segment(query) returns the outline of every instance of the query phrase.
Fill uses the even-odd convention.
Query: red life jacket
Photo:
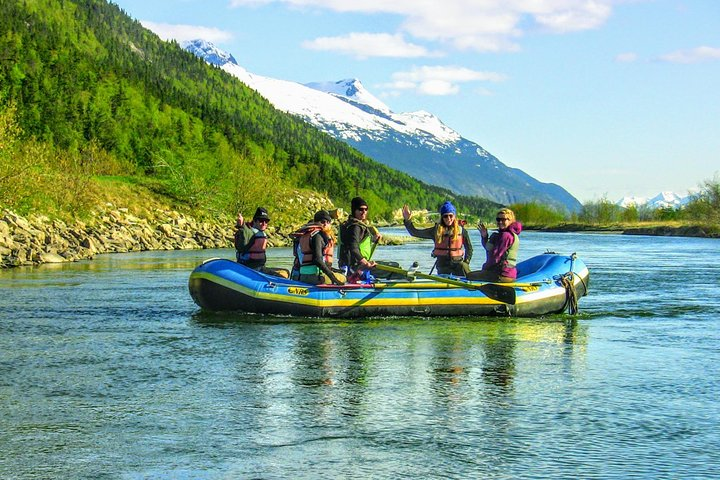
[[[300,266],[314,265],[313,258],[312,240],[314,236],[321,233],[323,228],[319,225],[310,223],[305,225],[292,234],[298,239],[298,248],[295,253]],[[323,260],[328,266],[332,265],[333,259],[333,255],[335,243],[333,239],[328,237],[326,244],[323,250]]]
[[[456,239],[453,240],[452,232],[446,231],[438,243],[436,234],[435,239],[435,246],[432,255],[435,257],[446,257],[455,258],[464,257],[464,245],[462,232],[463,230],[461,226]],[[441,226],[437,224],[436,228],[441,228]]]
[[[246,250],[240,255],[240,261],[266,261],[266,252],[268,241],[268,237],[263,231],[257,230],[251,239]]]

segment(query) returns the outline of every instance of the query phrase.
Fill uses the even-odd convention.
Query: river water
[[[481,478],[485,479],[608,478],[720,478],[720,289],[719,240],[704,239],[524,232],[520,259],[548,251],[575,253],[591,268],[590,294],[580,300],[580,315],[533,319],[441,318],[368,319],[357,321],[328,321],[203,313],[194,305],[187,291],[187,277],[194,266],[207,257],[232,257],[232,250],[160,252],[105,255],[84,262],[0,271],[0,478],[242,479],[321,478]],[[405,267],[417,259],[426,273],[432,265],[429,243],[378,248],[374,258],[399,261]],[[290,249],[272,249],[272,263],[289,266]]]

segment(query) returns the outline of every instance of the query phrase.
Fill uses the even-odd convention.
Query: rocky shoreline
[[[138,218],[123,208],[114,208],[94,215],[91,221],[85,222],[78,221],[71,224],[39,215],[32,215],[26,218],[4,209],[0,221],[0,268],[6,268],[53,263],[69,262],[92,258],[96,254],[153,250],[232,248],[234,230],[231,220],[222,225],[199,221],[176,211],[155,211],[154,219]]]

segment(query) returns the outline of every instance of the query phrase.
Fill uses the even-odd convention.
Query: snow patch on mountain
[[[186,50],[203,59],[207,62],[217,66],[221,66],[225,64],[230,63],[237,65],[237,62],[231,54],[220,49],[210,42],[199,39],[188,41],[182,42],[181,46]]]
[[[250,73],[238,64],[233,57],[206,41],[196,40],[184,43],[186,49],[229,73],[260,94],[278,109],[302,118],[320,130],[346,142],[366,155],[392,168],[409,174],[427,183],[442,186],[460,194],[481,196],[504,204],[533,201],[564,207],[571,211],[578,211],[582,205],[559,185],[540,182],[518,169],[508,167],[477,144],[464,138],[431,113],[424,111],[396,113],[369,92],[358,79],[353,78],[327,82],[314,82],[303,85],[299,83],[276,79]]]
[[[428,112],[394,113],[382,102],[374,96],[356,79],[347,79],[334,82],[314,82],[304,85],[299,83],[251,74],[237,63],[232,55],[203,40],[184,41],[183,48],[230,73],[271,102],[277,108],[289,113],[301,116],[328,133],[335,135],[339,133],[342,138],[359,140],[360,132],[366,130],[378,133],[396,131],[408,135],[427,137],[427,142],[433,141],[448,144],[461,140],[459,134],[442,123],[440,119]]]
[[[319,91],[331,94],[331,95],[364,105],[383,113],[389,114],[391,109],[368,91],[364,87],[358,79],[345,79],[333,82],[313,82],[305,84],[306,87]]]
[[[693,198],[693,194],[681,195],[674,192],[664,191],[651,198],[635,196],[626,196],[617,201],[616,204],[624,208],[627,208],[633,205],[636,207],[649,207],[654,209],[661,208],[681,208],[688,204]]]

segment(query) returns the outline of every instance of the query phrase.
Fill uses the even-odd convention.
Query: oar
[[[488,297],[503,303],[512,304],[516,304],[516,293],[514,288],[491,283],[482,283],[476,284],[459,280],[447,278],[440,276],[425,274],[421,272],[407,271],[402,269],[381,264],[377,264],[374,268],[404,275],[408,277],[416,277],[428,279],[435,281],[465,288],[471,290],[479,290]]]
[[[371,250],[367,259],[366,260],[370,262],[372,258],[376,248],[379,242],[379,237],[376,236],[380,233],[379,232],[376,227],[370,227],[376,237],[372,242]]]

